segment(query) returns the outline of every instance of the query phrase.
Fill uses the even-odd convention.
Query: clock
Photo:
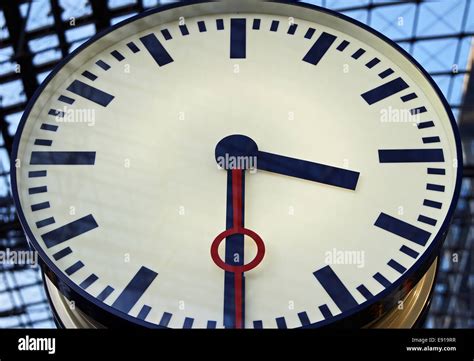
[[[462,167],[460,141],[453,115],[436,84],[412,57],[380,33],[346,16],[315,6],[277,2],[229,1],[173,4],[135,16],[93,37],[59,64],[47,78],[28,105],[19,125],[13,152],[12,188],[21,223],[33,248],[39,253],[48,280],[84,313],[106,327],[131,326],[182,328],[287,328],[333,326],[363,327],[399,306],[433,264],[446,233],[459,193]]]
[[[370,322],[362,327],[367,328],[410,328],[417,327],[422,324],[429,309],[438,263],[435,261],[419,282],[409,291],[407,295],[399,300],[396,306],[386,312],[381,313]],[[71,301],[66,298],[51,281],[47,276],[44,280],[47,294],[57,325],[62,328],[92,328],[90,329],[104,328],[104,326],[91,317],[86,314],[76,307],[71,307]]]

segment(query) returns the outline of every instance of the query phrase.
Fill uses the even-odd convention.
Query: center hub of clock
[[[235,135],[231,135],[224,138],[217,143],[215,150],[215,158],[220,167],[227,170],[235,169],[239,169],[243,170],[247,169],[256,168],[256,161],[258,153],[258,147],[254,140],[247,136],[237,134]]]

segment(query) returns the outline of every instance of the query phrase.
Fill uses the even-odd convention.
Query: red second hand
[[[244,328],[243,313],[243,274],[254,269],[262,262],[265,254],[265,246],[261,237],[255,232],[243,226],[243,183],[243,179],[245,170],[241,169],[231,169],[232,182],[231,186],[232,194],[232,203],[233,221],[232,227],[220,233],[213,241],[211,247],[211,257],[215,264],[223,270],[234,274],[234,293],[235,319],[234,328]],[[231,236],[237,234],[244,235],[253,240],[257,248],[257,252],[253,260],[246,264],[236,265],[226,263],[219,255],[219,245],[226,239]]]
[[[233,231],[240,234],[243,226],[242,213],[243,213],[242,204],[242,175],[245,170],[236,169],[232,169],[232,193],[233,215]],[[234,275],[235,314],[235,328],[243,328],[242,305],[243,301],[242,288],[242,279],[243,277],[242,272],[235,272]]]

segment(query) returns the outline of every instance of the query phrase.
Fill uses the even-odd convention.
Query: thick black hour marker
[[[138,301],[156,277],[158,274],[155,272],[143,266],[142,266],[132,279],[127,285],[111,306],[125,313],[128,313]]]
[[[243,19],[237,18],[231,18],[230,43],[230,58],[235,59],[241,59],[246,58],[246,19],[242,18]]]
[[[385,150],[378,150],[380,163],[403,163],[426,162],[444,162],[444,157],[442,149],[389,149]]]
[[[399,77],[395,79],[379,86],[365,93],[361,94],[362,98],[370,105],[374,104],[391,96],[408,88],[408,84],[401,78]]]
[[[67,88],[67,90],[73,93],[91,101],[104,107],[108,105],[114,98],[114,96],[103,91],[90,85],[84,83],[78,80],[74,80]]]
[[[97,223],[92,215],[88,215],[60,227],[44,234],[41,236],[47,247],[50,248],[54,246],[69,240],[92,230],[98,227]]]
[[[163,66],[172,62],[174,62],[172,58],[155,35],[152,33],[140,38],[140,40],[143,44],[147,50],[159,66]]]
[[[399,219],[393,217],[384,213],[381,213],[374,224],[377,227],[408,240],[409,240],[422,246],[426,244],[430,237],[431,233],[410,224]]]
[[[68,151],[33,151],[31,154],[30,164],[35,165],[94,165],[95,163],[96,152]]]
[[[307,62],[316,66],[329,49],[336,39],[336,36],[330,34],[325,32],[323,32],[316,41],[305,56],[304,55],[303,61]]]
[[[330,266],[326,266],[313,273],[322,286],[342,312],[347,310],[358,305],[357,301],[354,298]]]

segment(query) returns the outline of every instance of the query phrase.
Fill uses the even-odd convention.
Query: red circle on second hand
[[[211,256],[215,264],[222,269],[229,272],[236,273],[242,273],[247,272],[258,266],[263,259],[265,252],[265,246],[263,241],[261,237],[255,232],[246,228],[240,227],[238,228],[231,228],[224,231],[217,236],[214,240],[211,246]],[[253,260],[247,264],[237,266],[228,264],[222,260],[218,252],[219,245],[224,239],[235,234],[241,234],[249,236],[255,243],[257,247],[257,253]]]

